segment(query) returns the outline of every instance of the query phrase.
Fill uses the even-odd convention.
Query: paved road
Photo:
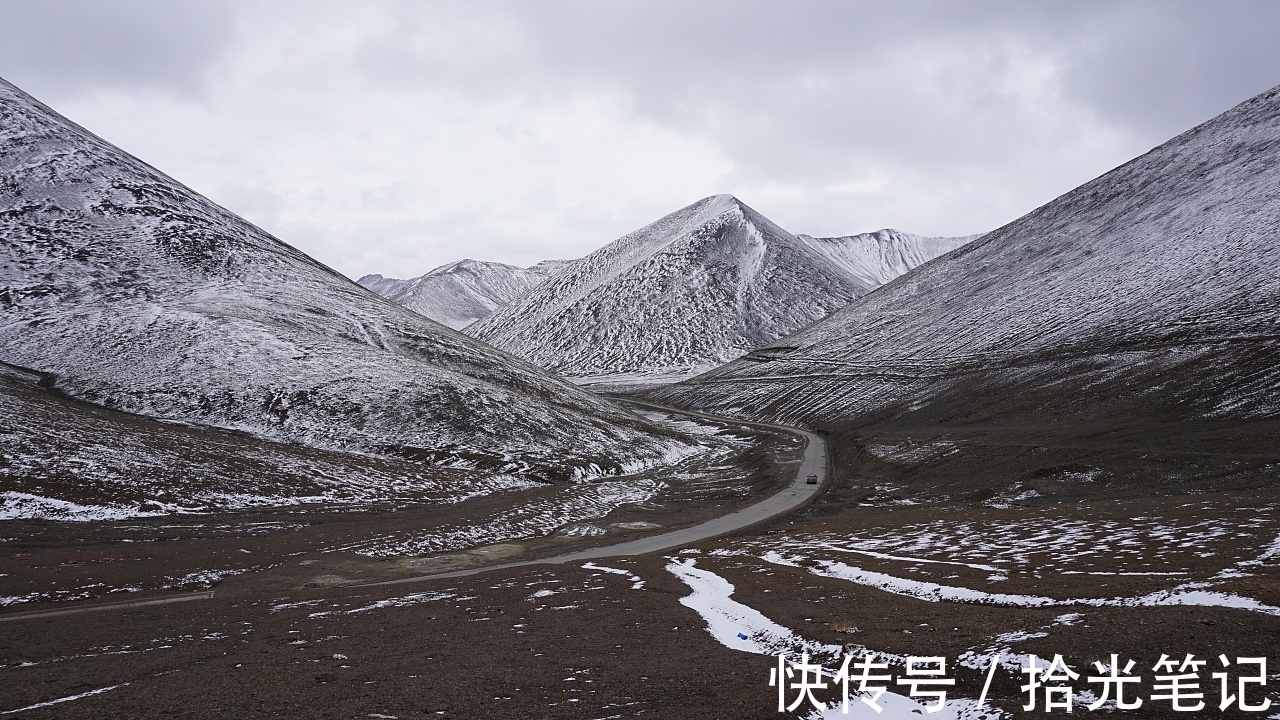
[[[559,564],[613,557],[639,555],[682,547],[701,541],[721,536],[775,517],[804,503],[816,494],[825,483],[827,472],[825,443],[820,437],[801,429],[764,423],[750,422],[661,406],[638,401],[626,400],[631,403],[678,414],[702,417],[718,421],[785,431],[802,436],[806,441],[803,459],[791,484],[781,491],[753,505],[695,526],[612,545],[553,557],[380,582],[369,585],[388,585],[467,576],[495,570],[545,564]],[[818,475],[824,482],[814,485],[807,485],[806,477],[811,474]]]
[[[108,610],[126,609],[196,600],[209,599],[215,595],[212,590],[167,597],[102,603],[59,609],[36,610],[7,613],[0,616],[0,622],[28,619],[35,619]]]

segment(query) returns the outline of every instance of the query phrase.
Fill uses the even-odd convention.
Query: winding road
[[[718,537],[763,522],[804,504],[824,487],[827,476],[827,462],[825,442],[815,434],[798,428],[723,417],[628,399],[622,401],[680,415],[695,416],[721,422],[778,430],[802,436],[807,441],[802,461],[791,484],[782,490],[756,503],[729,514],[715,518],[694,526],[611,545],[552,557],[372,583],[363,586],[392,585],[466,576],[503,569],[548,564],[560,564],[614,557],[640,555],[682,547],[701,541]],[[815,485],[806,484],[807,475],[817,475],[822,482]]]

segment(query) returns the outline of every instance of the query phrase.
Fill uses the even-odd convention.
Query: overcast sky
[[[0,75],[93,131],[345,274],[410,277],[463,256],[528,265],[545,258],[577,257],[706,195],[730,192],[792,232],[832,236],[891,227],[921,234],[958,235],[993,229],[1280,81],[1280,2],[995,2],[649,1],[265,2],[0,0]]]

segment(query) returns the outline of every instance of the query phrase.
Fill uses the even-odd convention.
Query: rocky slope
[[[616,406],[375,295],[64,118],[6,82],[0,83],[0,361],[42,372],[64,393],[111,409],[244,431],[267,438],[327,449],[382,454],[545,477],[580,477],[646,466],[692,450],[693,445]]]
[[[795,236],[824,257],[833,265],[842,269],[869,289],[878,287],[939,256],[977,239],[980,235],[957,237],[928,237],[909,234],[891,228],[878,231],[847,236],[816,238],[802,234]]]
[[[431,319],[458,330],[493,313],[498,308],[525,294],[549,277],[570,261],[545,261],[527,269],[501,263],[464,259],[434,269],[422,276],[405,280],[386,278],[379,274],[362,276],[357,282],[382,296]]]
[[[436,467],[412,460],[321,450],[249,437],[243,434],[173,423],[115,411],[77,401],[45,386],[43,376],[0,363],[0,496],[0,519],[110,520],[176,513],[223,511],[269,506],[344,509],[394,503],[450,504],[475,496],[530,487],[538,483],[506,475]]]
[[[708,197],[623,237],[568,266],[550,280],[466,329],[466,333],[556,372],[575,377],[630,373],[668,374],[708,368],[740,356],[823,317],[876,287],[881,279],[931,254],[962,243],[964,239],[922,239],[891,231],[865,236],[819,239],[791,234],[730,195]]]
[[[823,320],[740,360],[656,394],[662,399],[715,410],[839,429],[877,422],[963,424],[1075,423],[1081,428],[1153,426],[1197,419],[1250,421],[1275,417],[1280,410],[1280,351],[1280,87],[1256,97],[956,251],[903,276]]]

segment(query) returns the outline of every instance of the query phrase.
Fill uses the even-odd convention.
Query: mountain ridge
[[[112,409],[215,426],[323,449],[414,457],[553,479],[615,473],[667,460],[694,447],[689,442],[599,398],[380,297],[66,119],[6,81],[0,80],[0,234],[8,240],[0,249],[0,360],[53,375],[61,392]]]
[[[1004,417],[1058,416],[1086,422],[1100,413],[1146,422],[1222,418],[1271,418],[1280,410],[1272,391],[1280,382],[1276,345],[1280,330],[1280,87],[1249,100],[990,233],[902,277],[760,353],[765,362],[734,362],[654,394],[668,402],[754,417],[814,424],[901,423],[918,414],[946,422]]]
[[[982,234],[951,237],[920,236],[889,228],[876,231],[843,236],[815,237],[802,233],[796,237],[809,244],[836,264],[873,289],[887,283],[929,261],[979,238]]]
[[[402,280],[375,275],[362,276],[357,282],[396,303],[454,329],[459,330],[480,319],[541,283],[557,271],[563,261],[543,261],[527,269],[498,262],[472,260],[468,258],[439,266],[418,277]]]
[[[635,373],[666,374],[705,369],[740,356],[829,314],[875,287],[873,261],[858,257],[857,247],[875,246],[881,236],[820,239],[793,235],[730,194],[708,196],[605,245],[568,266],[551,279],[466,329],[467,333],[549,369],[573,377]],[[897,232],[891,239],[903,247],[925,239]],[[902,263],[911,263],[926,251],[898,253]],[[936,246],[951,248],[959,240],[943,239]]]

